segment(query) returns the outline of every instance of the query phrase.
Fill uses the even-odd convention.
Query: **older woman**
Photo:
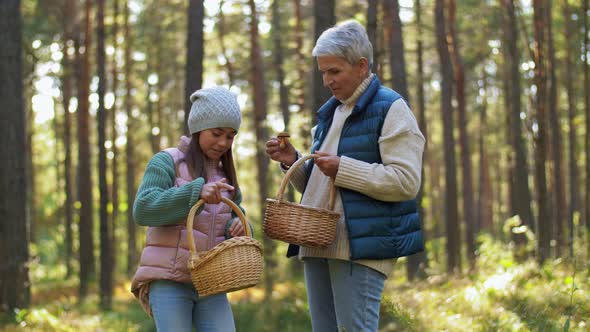
[[[363,27],[358,22],[348,21],[326,30],[318,39],[312,53],[322,74],[324,86],[330,89],[333,97],[318,110],[318,122],[311,132],[313,139],[311,152],[321,156],[295,171],[290,179],[293,185],[302,193],[302,205],[326,208],[328,204],[330,179],[333,178],[338,189],[334,209],[341,214],[334,243],[327,248],[289,247],[288,255],[298,255],[303,261],[313,331],[377,331],[381,298],[385,280],[392,270],[396,259],[423,250],[423,242],[415,198],[420,186],[422,155],[425,140],[419,129],[415,118],[402,96],[381,84],[376,75],[371,73],[372,61],[372,46]],[[274,160],[280,162],[284,171],[302,155],[289,143],[280,148],[278,138],[271,138],[266,144],[266,153]]]

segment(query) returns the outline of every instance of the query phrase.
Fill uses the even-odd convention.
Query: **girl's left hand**
[[[325,175],[330,177],[335,178],[338,171],[340,160],[339,156],[320,151],[313,152],[321,157],[315,158],[314,162],[317,166]]]
[[[229,233],[232,237],[243,236],[245,235],[245,231],[241,221],[237,218],[235,218],[231,221],[232,223],[229,229]]]

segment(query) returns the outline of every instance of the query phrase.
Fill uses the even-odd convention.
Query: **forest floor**
[[[387,281],[381,310],[380,331],[590,331],[590,266],[554,259],[541,267],[532,260],[515,262],[512,249],[488,238],[482,238],[476,266],[473,272],[454,275],[439,273],[433,268],[427,271],[428,278],[412,281],[407,281],[403,262],[399,262],[396,271]],[[90,295],[81,304],[77,298],[77,280],[60,278],[60,268],[31,264],[32,304],[30,308],[18,311],[11,317],[0,317],[0,331],[155,331],[155,327],[129,291],[129,279],[119,280],[115,290],[112,310],[101,311],[97,295]],[[275,283],[271,300],[265,301],[262,285],[229,294],[238,331],[251,332],[279,331],[286,332],[311,331],[304,285],[301,276]],[[92,289],[90,294],[96,294],[96,289]]]

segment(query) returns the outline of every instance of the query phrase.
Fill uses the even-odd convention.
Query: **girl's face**
[[[199,144],[201,149],[208,159],[215,161],[220,160],[221,156],[227,152],[231,148],[236,132],[233,128],[212,128],[210,129],[205,129],[199,133]]]

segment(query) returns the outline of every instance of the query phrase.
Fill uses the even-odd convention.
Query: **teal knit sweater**
[[[185,220],[192,206],[199,200],[201,189],[205,182],[204,178],[200,177],[180,187],[175,187],[176,174],[174,162],[172,156],[165,152],[160,152],[152,157],[147,166],[136,196],[133,208],[133,216],[136,224],[144,226],[161,226],[173,224],[177,224],[180,220]],[[241,194],[239,190],[234,198],[234,202],[244,211],[240,205],[241,201]],[[235,213],[231,213],[235,218]]]

